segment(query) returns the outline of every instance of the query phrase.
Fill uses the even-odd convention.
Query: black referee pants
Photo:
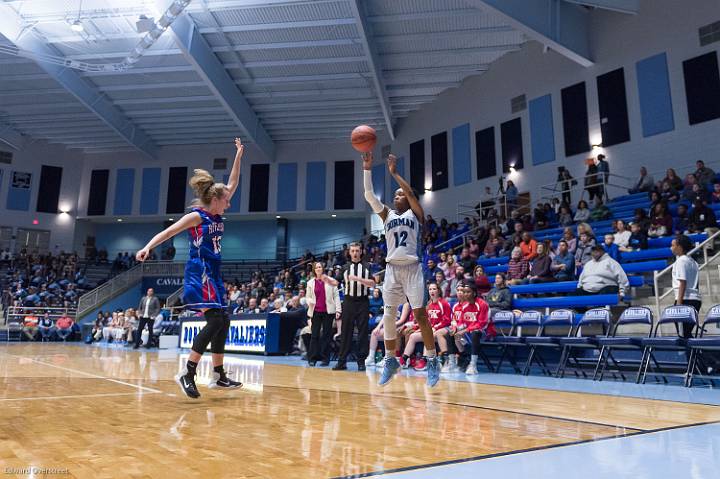
[[[354,330],[356,326],[358,331],[357,344],[357,351],[356,358],[359,363],[364,362],[368,355],[369,345],[368,325],[369,321],[369,299],[366,297],[357,298],[346,296],[343,302],[341,321],[341,344],[339,354],[339,363],[345,363],[350,352],[351,348]]]

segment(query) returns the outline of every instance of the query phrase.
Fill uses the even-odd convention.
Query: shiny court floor
[[[444,380],[436,389],[427,390],[422,377],[402,376],[385,388],[376,387],[376,373],[341,372],[305,367],[296,358],[228,357],[228,370],[247,386],[241,391],[203,391],[203,398],[194,401],[181,396],[172,378],[186,357],[180,351],[138,352],[121,348],[51,344],[13,344],[0,348],[0,465],[18,476],[29,477],[30,467],[60,471],[63,477],[154,477],[327,478],[376,476],[399,477],[471,477],[494,472],[506,477],[573,477],[582,469],[584,477],[716,477],[720,466],[720,408],[711,401],[716,391],[702,391],[701,405],[686,397],[671,400],[672,393],[626,394],[566,390],[546,384],[497,384],[499,376],[479,376],[477,381]],[[199,380],[208,380],[210,363],[202,362]],[[483,378],[492,378],[496,384],[483,383]]]

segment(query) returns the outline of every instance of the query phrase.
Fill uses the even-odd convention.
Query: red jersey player
[[[450,326],[451,320],[451,308],[448,302],[442,298],[437,284],[431,283],[428,287],[428,292],[430,299],[426,307],[426,312],[436,339],[439,331]],[[407,337],[403,358],[407,364],[408,359],[413,353],[418,342],[422,341],[422,336],[419,330],[416,330]],[[424,358],[420,360],[415,369],[420,370],[425,370],[426,360]],[[441,349],[441,353],[446,355],[448,351]],[[423,355],[427,353],[424,350]]]

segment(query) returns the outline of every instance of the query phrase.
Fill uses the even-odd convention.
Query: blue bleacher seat
[[[619,299],[617,294],[603,294],[599,295],[565,296],[555,297],[531,298],[513,299],[513,307],[519,309],[565,308],[591,308],[603,306],[613,306],[618,304]]]
[[[690,349],[690,357],[688,363],[685,386],[691,387],[695,378],[708,379],[714,387],[713,377],[705,373],[708,371],[704,358],[705,351],[720,351],[720,337],[717,333],[708,335],[710,326],[720,327],[720,305],[714,305],[708,312],[700,328],[697,337],[688,339],[687,344]]]
[[[625,252],[621,253],[621,263],[640,261],[643,261],[659,259],[668,259],[674,257],[669,247],[667,248],[654,248],[630,252]]]
[[[557,282],[533,284],[521,285],[514,285],[509,287],[512,294],[535,294],[558,293],[563,293],[574,292],[577,288],[577,281],[564,281],[562,282]],[[641,276],[629,276],[628,279],[631,287],[638,287],[644,285],[644,278]]]
[[[648,240],[648,248],[654,248],[669,247],[671,243],[674,236],[667,236],[665,237],[657,238],[653,238]],[[688,236],[693,243],[701,243],[706,240],[707,240],[708,236],[706,233],[696,233],[688,235]]]

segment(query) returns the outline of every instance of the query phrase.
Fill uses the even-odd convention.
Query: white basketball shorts
[[[399,265],[387,264],[383,288],[383,300],[385,305],[394,306],[398,306],[408,302],[413,310],[424,307],[424,282],[422,268],[419,263],[414,263],[407,265]]]

